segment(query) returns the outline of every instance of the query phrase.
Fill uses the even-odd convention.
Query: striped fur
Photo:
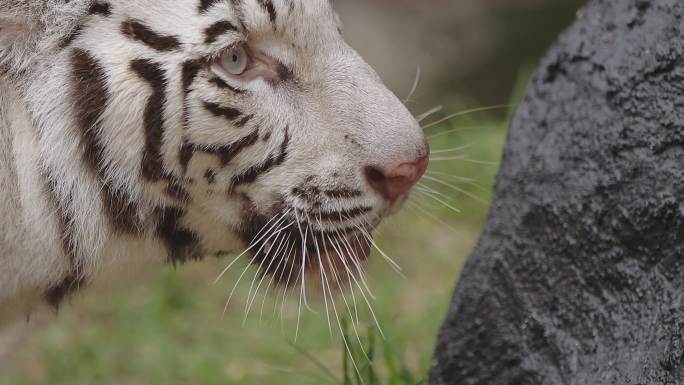
[[[236,251],[251,243],[264,224],[287,210],[311,217],[312,234],[346,234],[361,224],[376,223],[391,206],[365,183],[362,170],[368,164],[409,162],[426,154],[425,142],[420,128],[402,104],[382,85],[377,76],[339,36],[336,16],[327,0],[109,0],[86,1],[26,0],[0,6],[0,65],[0,173],[5,182],[0,188],[0,204],[3,253],[0,257],[0,303],[22,303],[21,309],[32,307],[36,297],[53,306],[124,259],[179,264],[224,251]],[[242,81],[217,73],[212,64],[227,48],[244,43],[269,58],[273,76]],[[262,272],[284,279],[284,268],[269,267]],[[270,262],[278,256],[260,257],[254,263]]]

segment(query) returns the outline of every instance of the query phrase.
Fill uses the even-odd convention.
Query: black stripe
[[[363,215],[368,213],[372,211],[372,207],[361,207],[357,208],[332,212],[323,212],[313,213],[309,215],[313,218],[320,218],[321,220],[334,221],[342,221],[355,218]]]
[[[221,0],[200,0],[200,5],[199,3],[198,9],[199,13],[204,13],[209,10],[212,6],[219,2],[223,1]]]
[[[236,127],[241,128],[245,126],[250,120],[254,118],[254,115],[251,115],[251,114],[244,117],[238,121],[234,123]]]
[[[259,0],[259,3],[266,12],[268,13],[271,23],[275,23],[277,16],[274,4],[271,0]]]
[[[204,108],[211,112],[214,116],[218,117],[222,117],[232,121],[242,116],[242,112],[234,108],[221,106],[215,103],[208,102],[204,102]]]
[[[93,15],[99,15],[104,16],[106,17],[111,15],[111,7],[109,3],[96,1],[90,7],[88,11],[88,14]]]
[[[207,182],[207,183],[211,185],[215,183],[216,179],[216,171],[212,169],[208,169],[205,173],[205,175],[204,175]]]
[[[278,63],[277,69],[280,81],[289,81],[293,79],[294,78],[294,74],[290,68],[283,64],[282,63]]]
[[[158,208],[156,212],[159,219],[157,227],[157,236],[164,242],[167,249],[167,263],[175,264],[183,263],[194,260],[201,260],[202,254],[199,245],[199,238],[197,234],[181,226],[180,222],[185,213],[182,209],[173,207],[168,207],[164,208]]]
[[[279,154],[270,156],[268,160],[260,165],[251,168],[240,174],[234,176],[231,181],[231,185],[229,189],[229,193],[232,193],[236,187],[240,185],[254,182],[261,175],[284,163],[288,155],[287,151],[290,139],[289,132],[289,127],[286,127],[285,132],[285,137],[280,148]]]
[[[104,68],[88,52],[80,49],[75,49],[71,55],[71,96],[74,102],[75,116],[81,136],[85,162],[94,174],[100,173],[103,162],[102,156],[104,149],[99,140],[99,120],[107,105],[109,98]]]
[[[183,100],[183,108],[182,115],[184,131],[187,131],[190,115],[187,99],[190,91],[190,87],[198,75],[198,74],[202,67],[202,62],[197,60],[190,60],[183,63],[182,74]],[[184,174],[187,173],[187,166],[192,155],[192,147],[188,145],[184,142],[179,152],[179,161],[183,169]]]
[[[62,302],[69,296],[86,284],[86,279],[77,275],[68,275],[59,283],[48,288],[44,295],[48,304],[57,310]]]
[[[183,63],[182,68],[182,82],[183,92],[185,96],[189,93],[189,89],[192,84],[193,83],[202,67],[202,61],[196,60],[190,60]]]
[[[319,204],[321,190],[316,186],[302,186],[300,187],[296,187],[292,189],[291,193],[295,196],[310,203]]]
[[[240,0],[231,0],[231,3],[236,14],[242,31],[246,33],[248,33],[249,32],[245,24],[244,17],[244,13],[242,7],[242,1]]]
[[[205,31],[205,43],[208,44],[214,43],[218,38],[220,36],[226,33],[230,32],[234,32],[238,31],[237,27],[230,22],[226,20],[222,20],[215,23],[209,27]]]
[[[213,84],[220,88],[229,90],[236,94],[241,94],[245,92],[244,90],[238,89],[226,83],[225,81],[218,77],[214,77],[209,80],[209,83]]]
[[[245,149],[250,147],[257,143],[259,136],[258,130],[256,130],[247,136],[242,138],[236,142],[232,144],[218,148],[214,153],[218,156],[220,160],[221,166],[225,167],[236,157]]]
[[[72,44],[80,35],[82,31],[83,27],[83,25],[79,24],[59,43],[59,48],[63,49],[66,48]]]
[[[146,141],[142,160],[141,171],[143,178],[153,182],[168,178],[168,174],[164,171],[163,160],[161,152],[162,143],[164,132],[164,110],[167,99],[166,92],[167,81],[166,76],[160,64],[144,59],[139,59],[131,62],[130,67],[138,76],[149,84],[153,92],[148,101],[144,114],[145,137]]]
[[[45,193],[50,204],[56,216],[57,222],[57,233],[61,243],[63,252],[69,261],[69,269],[65,277],[58,283],[49,287],[44,294],[45,299],[52,308],[57,309],[63,300],[85,283],[82,264],[78,257],[75,242],[75,231],[73,225],[73,219],[69,213],[68,208],[62,205],[55,190],[56,186],[56,182],[49,176],[43,175],[45,182]]]
[[[187,203],[191,201],[191,196],[187,190],[176,181],[170,181],[167,186],[166,191],[167,195],[182,203]]]
[[[56,190],[57,182],[51,177],[47,175],[43,175],[45,182],[45,193],[48,201],[57,219],[57,231],[61,244],[63,253],[69,260],[72,272],[79,271],[79,262],[77,256],[77,251],[75,247],[75,232],[73,226],[74,222],[67,206],[63,205],[57,194]]]
[[[341,235],[346,236],[352,234],[358,233],[359,231],[358,227],[354,226],[350,226],[334,229],[327,230],[323,229],[316,229],[316,225],[305,220],[301,220],[300,226],[305,229],[307,228],[311,235],[312,235],[309,246],[313,248],[315,247],[315,242],[314,244],[313,239],[324,239],[329,236],[330,237],[335,238]],[[290,229],[295,236],[298,232],[297,228]],[[301,213],[300,218],[306,217],[310,213]]]
[[[189,163],[196,151],[196,146],[184,139],[184,141],[181,147],[179,157],[180,163],[184,174],[187,174]]]
[[[127,20],[121,24],[121,31],[124,35],[133,40],[139,41],[151,48],[155,50],[163,52],[172,51],[180,48],[181,44],[179,38],[172,36],[167,36],[156,33],[149,28],[138,21],[134,20]]]
[[[255,130],[249,135],[242,138],[235,142],[225,146],[214,147],[189,143],[185,143],[182,150],[181,163],[184,169],[187,170],[190,161],[195,152],[199,151],[205,153],[214,155],[218,157],[222,168],[226,166],[245,149],[252,146],[258,142],[259,136],[258,130]]]
[[[330,198],[336,199],[360,197],[363,193],[362,191],[358,190],[340,188],[333,190],[327,190],[323,193]]]
[[[71,61],[71,95],[73,102],[75,117],[79,131],[81,141],[83,161],[102,184],[101,197],[107,217],[114,230],[121,233],[137,233],[141,230],[137,216],[138,208],[125,191],[121,191],[110,184],[106,175],[104,155],[104,148],[99,137],[100,128],[100,118],[108,103],[109,97],[104,69],[88,52],[80,49],[76,49],[72,52]]]

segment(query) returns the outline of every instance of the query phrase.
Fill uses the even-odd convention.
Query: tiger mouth
[[[305,213],[293,208],[287,208],[271,218],[269,223],[262,225],[260,230],[247,235],[246,240],[251,257],[250,263],[258,268],[258,273],[262,278],[269,276],[276,285],[285,287],[319,285],[335,291],[355,282],[362,275],[371,253],[372,243],[372,233],[376,225],[344,218],[344,213]],[[353,209],[354,213],[369,212],[370,208]]]

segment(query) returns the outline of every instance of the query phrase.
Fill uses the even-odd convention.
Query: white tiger
[[[0,321],[26,314],[40,304],[58,305],[63,298],[126,259],[176,264],[249,248],[251,264],[283,286],[301,284],[308,274],[344,277],[339,271],[360,269],[371,251],[365,237],[400,203],[426,170],[429,150],[420,125],[373,71],[343,40],[338,20],[329,0],[5,0],[0,3],[0,200],[2,251],[0,255]]]

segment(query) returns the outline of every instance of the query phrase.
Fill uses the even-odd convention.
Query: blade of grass
[[[353,360],[355,362],[361,362],[359,359],[357,350],[351,342],[348,331],[349,331],[349,322],[345,316],[341,320],[342,325],[341,328],[342,330],[343,346],[347,347],[351,347],[348,352],[342,352],[345,356],[350,355],[349,359]],[[362,377],[358,368],[354,367],[354,370],[352,370],[352,377],[356,380],[355,385],[366,385]],[[346,361],[347,367],[348,365],[348,361]],[[344,372],[347,373],[347,371]]]
[[[389,341],[384,341],[383,350],[385,363],[390,373],[390,377],[395,381],[391,384],[406,385],[414,384],[416,381],[405,362],[401,354],[397,350]]]
[[[346,385],[352,385],[352,380],[349,374],[349,357],[346,351],[343,351],[342,353],[343,363],[342,361],[343,371],[343,384]]]
[[[306,358],[310,361],[317,367],[331,380],[336,384],[340,384],[340,381],[332,372],[327,366],[309,352],[296,344],[292,341],[287,341],[288,345],[294,349],[300,354]]]
[[[367,356],[369,360],[368,371],[368,379],[370,385],[379,385],[379,379],[375,371],[374,365],[375,355],[375,348],[376,342],[374,329],[368,329],[368,347]]]

